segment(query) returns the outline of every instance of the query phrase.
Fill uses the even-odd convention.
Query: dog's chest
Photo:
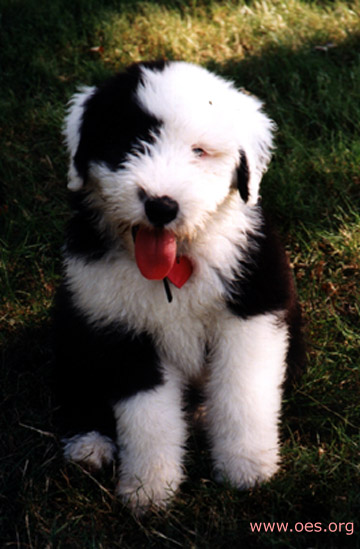
[[[205,349],[215,336],[216,326],[225,310],[223,295],[224,289],[215,270],[205,268],[196,272],[179,290],[171,284],[172,302],[168,302],[163,282],[147,280],[141,276],[133,261],[129,261],[123,258],[111,261],[101,261],[85,264],[79,259],[71,258],[66,261],[67,280],[76,305],[89,320],[100,328],[119,323],[135,333],[147,332],[153,337],[163,361],[181,368],[189,375],[197,375],[203,363]]]

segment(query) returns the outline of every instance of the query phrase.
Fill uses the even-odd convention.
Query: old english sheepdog
[[[203,377],[204,420],[216,478],[243,490],[271,477],[279,465],[279,421],[283,384],[287,366],[295,361],[301,347],[300,314],[291,273],[284,250],[262,211],[258,188],[271,156],[274,125],[262,110],[262,104],[254,97],[235,88],[234,84],[197,66],[183,62],[150,62],[135,64],[98,87],[83,87],[71,100],[64,131],[70,158],[68,186],[74,212],[69,224],[64,252],[64,281],[58,293],[55,311],[56,353],[56,385],[66,458],[99,468],[118,457],[119,471],[117,493],[135,512],[145,510],[152,505],[164,507],[184,478],[184,454],[188,432],[183,393],[192,380]]]

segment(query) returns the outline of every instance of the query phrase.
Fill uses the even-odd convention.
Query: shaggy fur
[[[184,478],[183,461],[187,432],[184,410],[184,391],[188,383],[206,373],[204,389],[205,419],[216,477],[243,489],[272,477],[279,465],[279,418],[284,377],[290,359],[301,359],[300,318],[292,278],[284,251],[263,214],[259,198],[259,184],[271,157],[273,124],[263,112],[261,102],[206,70],[183,62],[136,64],[98,88],[84,88],[72,98],[66,120],[65,135],[70,158],[69,181],[74,213],[69,225],[64,253],[64,282],[58,293],[56,308],[56,388],[59,399],[66,458],[99,468],[117,456],[119,461],[118,495],[138,513],[151,505],[164,506]],[[134,241],[139,227],[165,229],[176,237],[178,255],[188,257],[194,272],[181,288],[161,280],[149,280],[142,275],[134,258]]]

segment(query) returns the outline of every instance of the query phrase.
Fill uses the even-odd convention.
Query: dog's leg
[[[227,481],[240,488],[246,488],[271,477],[278,469],[278,426],[281,404],[281,386],[284,377],[286,356],[288,345],[288,332],[286,324],[276,314],[263,314],[246,320],[233,317],[223,321],[221,338],[214,353],[209,382],[207,386],[207,418],[212,447],[215,470],[218,479]]]
[[[153,504],[159,507],[164,507],[177,489],[183,478],[182,461],[186,436],[186,428],[182,410],[181,393],[181,383],[175,376],[167,377],[164,384],[150,391],[143,391],[132,397],[118,402],[114,408],[117,423],[118,443],[120,450],[120,479],[118,485],[117,492],[128,505],[137,513],[142,513]]]
[[[55,422],[58,423],[63,435],[62,439],[65,459],[82,463],[92,470],[96,470],[110,463],[114,459],[116,447],[113,441],[115,433],[115,424],[111,407],[97,392],[98,384],[87,375],[86,369],[81,368],[77,361],[73,362],[70,355],[62,367],[58,367],[56,393],[59,406],[55,412]],[[72,366],[72,375],[68,372]]]
[[[111,361],[117,366],[117,355],[115,346],[107,345],[108,339],[101,338],[96,331],[90,332],[84,319],[72,304],[71,296],[64,285],[58,291],[54,316],[54,363],[53,382],[54,404],[54,421],[61,435],[64,446],[64,457],[68,460],[80,462],[92,470],[100,469],[104,465],[111,463],[115,455],[115,422],[108,395],[107,378],[111,379],[108,372]]]

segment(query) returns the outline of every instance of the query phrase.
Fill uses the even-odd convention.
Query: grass
[[[155,547],[222,548],[234,546],[253,547],[360,547],[359,400],[360,137],[360,3],[340,1],[271,0],[242,2],[188,1],[132,2],[109,0],[68,2],[39,0],[0,0],[0,147],[2,159],[0,165],[0,267],[1,285],[0,340],[2,348],[1,388],[0,539],[3,547],[34,548],[122,548]],[[66,163],[60,133],[65,103],[79,84],[94,84],[131,62],[161,56],[198,62],[232,79],[265,101],[267,110],[278,125],[276,154],[263,184],[263,199],[284,237],[292,261],[307,324],[309,370],[284,400],[282,471],[269,483],[244,494],[212,482],[209,454],[199,434],[191,432],[187,465],[188,479],[169,510],[137,522],[113,496],[115,472],[110,469],[95,477],[75,464],[64,464],[52,422],[50,324],[51,302],[60,277],[60,253],[64,224],[69,214],[66,201]],[[302,523],[354,523],[354,533],[251,532],[250,521]]]

